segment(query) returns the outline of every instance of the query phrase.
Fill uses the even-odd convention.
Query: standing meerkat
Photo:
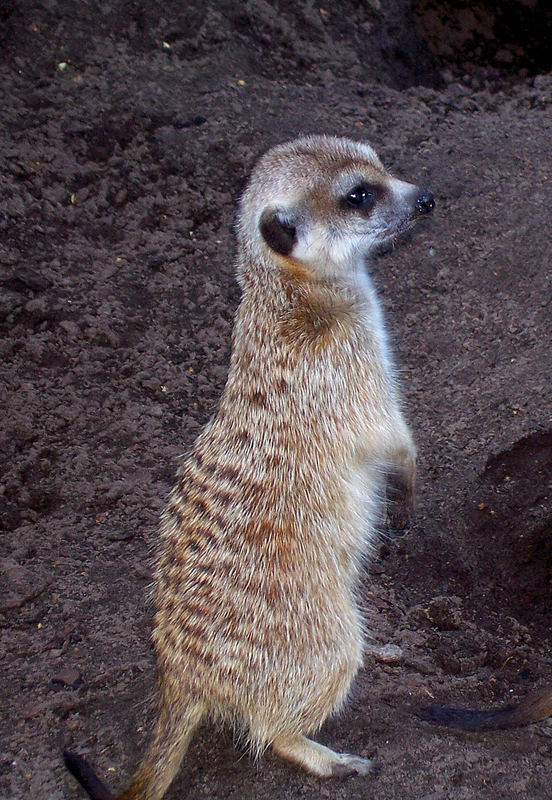
[[[273,148],[259,161],[242,198],[237,229],[237,276],[243,295],[236,315],[229,375],[217,413],[205,427],[182,465],[163,517],[155,580],[155,619],[153,637],[157,658],[159,693],[158,717],[151,744],[129,787],[118,796],[119,800],[155,800],[162,797],[177,772],[194,730],[204,717],[230,722],[243,731],[254,755],[270,746],[279,755],[322,777],[369,773],[371,760],[335,752],[307,738],[343,705],[363,658],[363,622],[357,600],[361,563],[374,541],[383,466],[400,474],[409,501],[414,495],[415,447],[403,414],[380,306],[365,264],[376,248],[394,238],[434,208],[431,193],[391,177],[368,144],[324,136],[311,136]],[[112,797],[79,756],[65,754],[67,764],[95,800]]]

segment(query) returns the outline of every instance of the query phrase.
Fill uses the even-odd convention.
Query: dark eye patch
[[[343,198],[344,205],[352,208],[356,208],[360,210],[367,211],[373,208],[379,194],[379,189],[377,187],[366,184],[359,184],[351,189]]]

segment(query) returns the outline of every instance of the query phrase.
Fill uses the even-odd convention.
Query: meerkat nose
[[[427,214],[431,212],[435,206],[435,201],[432,193],[427,190],[421,189],[419,194],[416,200],[416,210],[421,214]]]

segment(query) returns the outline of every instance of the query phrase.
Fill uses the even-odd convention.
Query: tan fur
[[[361,560],[370,551],[381,492],[381,466],[395,467],[402,473],[408,493],[413,494],[415,449],[402,413],[379,305],[365,267],[366,258],[379,242],[393,237],[415,220],[417,188],[390,178],[369,146],[329,137],[311,137],[272,149],[258,164],[242,200],[238,232],[238,277],[244,293],[236,316],[230,370],[218,412],[201,433],[181,467],[163,519],[155,583],[156,616],[153,637],[157,658],[160,691],[159,718],[150,749],[131,785],[119,798],[159,799],[174,776],[194,729],[204,715],[231,722],[244,732],[255,754],[272,744],[276,752],[321,776],[370,771],[369,760],[333,752],[305,738],[343,705],[363,656],[363,625],[356,598]],[[286,219],[282,236],[297,234],[291,252],[276,252],[258,231],[262,212],[278,209],[273,228],[280,234],[281,217]],[[362,181],[382,187],[375,210],[362,214],[343,203],[343,194]]]

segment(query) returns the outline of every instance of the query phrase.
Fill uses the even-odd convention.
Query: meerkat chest
[[[264,465],[276,456],[279,464],[290,465],[278,479],[297,482],[315,474],[322,480],[349,471],[362,470],[368,453],[384,449],[394,401],[393,371],[381,311],[376,297],[368,285],[363,295],[320,288],[283,305],[271,313],[259,315],[260,299],[257,295],[244,297],[236,321],[231,367],[221,406],[225,427],[233,436],[237,428],[250,432],[245,450],[249,459]]]

